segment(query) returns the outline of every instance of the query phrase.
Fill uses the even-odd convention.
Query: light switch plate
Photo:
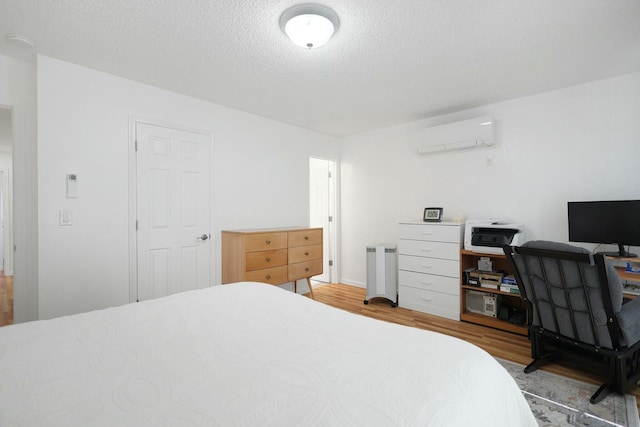
[[[70,210],[60,210],[59,213],[59,225],[62,226],[68,226],[72,225],[73,222],[72,217],[72,211]]]

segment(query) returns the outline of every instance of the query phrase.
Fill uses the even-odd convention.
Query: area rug
[[[515,379],[529,404],[540,426],[579,426],[600,427],[619,426],[640,427],[640,421],[635,397],[631,395],[624,396],[614,393],[610,393],[599,403],[595,405],[589,403],[590,396],[597,390],[598,386],[571,379],[540,370],[527,374],[523,372],[524,366],[513,362],[497,359]]]

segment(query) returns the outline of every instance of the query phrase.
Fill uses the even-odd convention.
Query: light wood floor
[[[4,276],[4,272],[0,271],[0,326],[9,325],[13,323],[13,276]]]
[[[358,314],[386,321],[438,332],[465,340],[478,346],[494,356],[525,365],[530,362],[530,344],[526,337],[478,325],[450,320],[398,307],[392,308],[387,300],[377,298],[370,301],[368,305],[363,304],[366,293],[366,289],[340,284],[329,284],[329,285],[314,287],[315,300],[326,304]],[[0,326],[8,325],[13,323],[13,277],[4,275],[0,271]],[[601,384],[604,379],[596,375],[567,366],[549,364],[544,370],[597,385]],[[640,409],[640,386],[631,392],[636,396]]]
[[[340,284],[330,284],[314,287],[315,300],[342,309],[358,314],[382,320],[437,332],[456,337],[477,345],[495,357],[526,365],[531,361],[530,344],[527,337],[465,322],[450,320],[399,307],[392,308],[388,300],[378,298],[370,300],[368,305],[363,304],[366,293],[366,289]],[[604,381],[604,377],[566,365],[550,364],[542,368],[546,371],[600,386]],[[640,411],[640,386],[630,392],[635,395]]]

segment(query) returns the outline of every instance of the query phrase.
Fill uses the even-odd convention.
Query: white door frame
[[[336,160],[324,157],[312,155],[308,157],[329,162],[333,167],[332,174],[332,178],[329,182],[329,215],[333,218],[329,225],[329,229],[328,234],[329,238],[328,245],[329,256],[332,264],[329,268],[329,277],[330,283],[335,283],[339,282],[338,267],[339,259],[338,246],[337,242],[338,238],[339,223],[338,190],[339,186],[338,163]]]
[[[3,263],[2,268],[6,276],[14,276],[14,261],[15,256],[14,251],[14,180],[15,148],[16,131],[15,120],[15,108],[0,102],[0,108],[8,110],[10,114],[11,120],[9,125],[11,133],[11,150],[9,154],[11,158],[11,163],[6,169],[2,169],[3,176],[2,183],[3,202],[2,203],[3,215],[2,250]],[[15,302],[16,282],[14,277],[14,320],[16,319],[15,310]]]
[[[151,119],[133,115],[129,115],[129,139],[128,143],[129,163],[129,198],[128,202],[129,210],[129,301],[134,302],[138,301],[138,290],[137,281],[138,275],[136,226],[137,214],[137,171],[136,148],[136,127],[137,123],[157,126],[189,132],[197,133],[205,135],[209,137],[211,141],[211,156],[209,160],[210,168],[210,207],[209,205],[210,215],[209,222],[210,226],[210,230],[215,230],[214,225],[213,174],[213,132],[209,130],[196,128],[186,125],[173,123],[161,120]],[[211,239],[209,278],[210,285],[214,285],[215,270],[216,266],[214,261],[215,257],[216,249],[213,243],[216,239]]]

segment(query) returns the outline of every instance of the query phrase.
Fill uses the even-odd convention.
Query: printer
[[[524,243],[523,237],[524,229],[523,225],[510,223],[503,220],[489,219],[470,219],[466,221],[464,237],[464,249],[482,253],[499,254],[503,254],[502,246],[507,245],[516,246]]]

